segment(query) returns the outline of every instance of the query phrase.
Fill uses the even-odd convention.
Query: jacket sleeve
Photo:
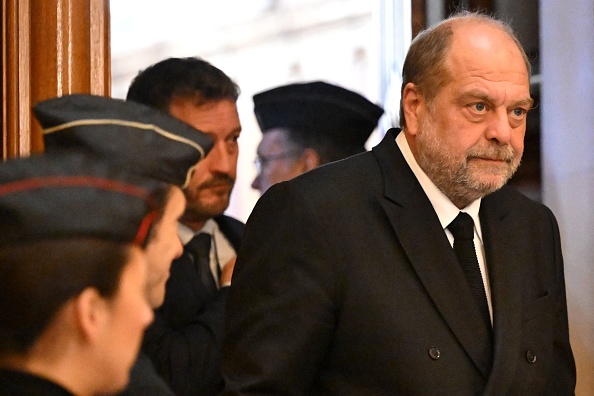
[[[260,198],[247,223],[234,273],[227,306],[223,361],[223,370],[227,395],[247,394],[272,395],[308,394],[320,365],[329,350],[336,318],[334,303],[335,278],[332,261],[333,252],[319,217],[305,196],[290,190],[285,182],[274,186]]]
[[[146,331],[143,343],[143,351],[149,355],[159,375],[166,381],[178,396],[208,394],[217,394],[222,388],[222,378],[220,364],[220,353],[222,344],[224,313],[225,304],[229,288],[225,287],[219,290],[213,298],[205,303],[201,309],[196,314],[187,317],[185,321],[178,320],[172,321],[160,310],[155,311],[155,320]]]
[[[550,382],[548,389],[551,391],[550,395],[573,395],[576,383],[576,369],[573,355],[570,344],[569,336],[566,294],[563,259],[561,249],[560,235],[558,225],[551,211],[548,211],[553,229],[556,270],[555,276],[557,293],[555,302],[556,312],[553,345],[554,361],[551,367],[551,372],[548,377]]]
[[[162,306],[156,310],[154,321],[145,333],[143,349],[151,358],[157,371],[179,396],[190,395],[213,395],[222,390],[223,384],[220,361],[223,333],[224,311],[229,287],[224,287],[213,294],[203,288],[200,278],[189,255],[185,253],[172,263],[170,277],[167,283],[165,300]],[[223,234],[237,252],[241,240],[244,224],[230,217],[222,215],[214,219]]]

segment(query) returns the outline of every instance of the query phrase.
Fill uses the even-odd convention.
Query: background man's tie
[[[216,282],[213,276],[210,266],[210,260],[211,238],[210,234],[204,233],[200,233],[193,237],[185,246],[186,251],[189,252],[193,259],[196,266],[196,269],[204,286],[208,291],[215,292],[217,289]]]

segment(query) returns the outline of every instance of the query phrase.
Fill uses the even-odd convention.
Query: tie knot
[[[454,237],[455,240],[463,239],[466,240],[472,240],[474,237],[474,223],[472,217],[466,213],[460,212],[456,218],[448,225],[448,228]]]
[[[211,243],[211,235],[207,233],[199,233],[190,240],[186,245],[186,249],[196,257],[208,257],[210,251]]]

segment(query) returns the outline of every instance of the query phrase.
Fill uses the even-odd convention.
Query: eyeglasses
[[[294,150],[274,155],[258,155],[256,159],[254,160],[254,164],[256,168],[257,173],[260,174],[264,168],[268,167],[271,162],[277,160],[290,158],[294,158],[300,155],[303,152]]]

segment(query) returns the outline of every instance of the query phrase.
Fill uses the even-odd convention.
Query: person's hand
[[[230,286],[232,277],[232,275],[236,260],[236,256],[224,265],[221,272],[220,281],[220,286],[223,287]]]

